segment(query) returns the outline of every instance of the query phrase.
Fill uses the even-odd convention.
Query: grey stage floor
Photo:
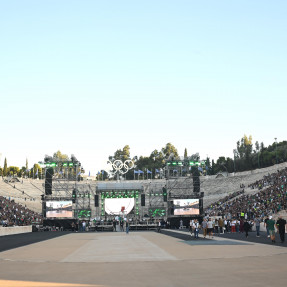
[[[213,240],[200,240],[196,242],[188,237],[175,237],[154,232],[132,232],[128,235],[118,232],[116,233],[71,233],[55,238],[8,250],[0,253],[0,286],[14,287],[25,286],[29,287],[74,286],[164,286],[265,286],[282,286],[286,284],[287,275],[287,249],[283,247],[234,240],[226,238],[217,238]],[[175,235],[187,235],[179,231],[173,231]]]

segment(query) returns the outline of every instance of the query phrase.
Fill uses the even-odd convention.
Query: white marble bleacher
[[[33,180],[33,185],[35,181],[36,182],[34,186],[30,183],[31,179],[23,179],[23,184],[21,179],[20,178],[20,182],[11,183],[7,183],[2,180],[0,180],[0,195],[10,199],[10,200],[14,199],[14,201],[36,212],[42,212],[41,199],[41,194],[43,194],[43,187],[41,191],[41,189],[43,181],[39,181]]]
[[[255,189],[253,190],[249,188],[248,189],[248,185],[262,179],[266,175],[276,172],[277,170],[285,168],[287,165],[287,163],[284,163],[276,165],[267,168],[250,171],[246,172],[231,174],[227,177],[215,178],[201,177],[201,191],[204,191],[205,195],[204,200],[204,207],[222,198],[231,193],[241,190],[240,185],[243,184],[245,185],[245,191],[248,193],[255,193],[259,190]]]

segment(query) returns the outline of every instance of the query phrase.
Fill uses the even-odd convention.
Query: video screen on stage
[[[199,215],[200,213],[199,203],[199,199],[175,199],[177,200],[173,200],[174,215]]]
[[[125,214],[129,214],[134,207],[135,202],[134,198],[106,198],[105,201],[105,212],[110,215],[119,215],[124,213]]]
[[[79,209],[81,210],[77,210],[75,211],[78,216],[78,218],[87,218],[91,217],[91,210],[83,209]]]
[[[71,218],[73,217],[72,206],[72,201],[68,200],[70,201],[47,201],[46,204],[46,217],[49,218]]]
[[[154,218],[155,217],[162,217],[166,215],[166,209],[161,207],[152,207],[154,208],[149,208],[149,216]]]

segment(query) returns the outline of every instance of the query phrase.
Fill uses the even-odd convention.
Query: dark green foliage
[[[7,161],[6,157],[4,161],[3,175],[3,176],[7,176],[8,174]]]

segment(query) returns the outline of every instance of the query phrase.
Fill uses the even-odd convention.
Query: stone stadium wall
[[[25,233],[32,232],[32,226],[16,226],[12,227],[0,227],[0,236],[10,235],[15,234]]]

